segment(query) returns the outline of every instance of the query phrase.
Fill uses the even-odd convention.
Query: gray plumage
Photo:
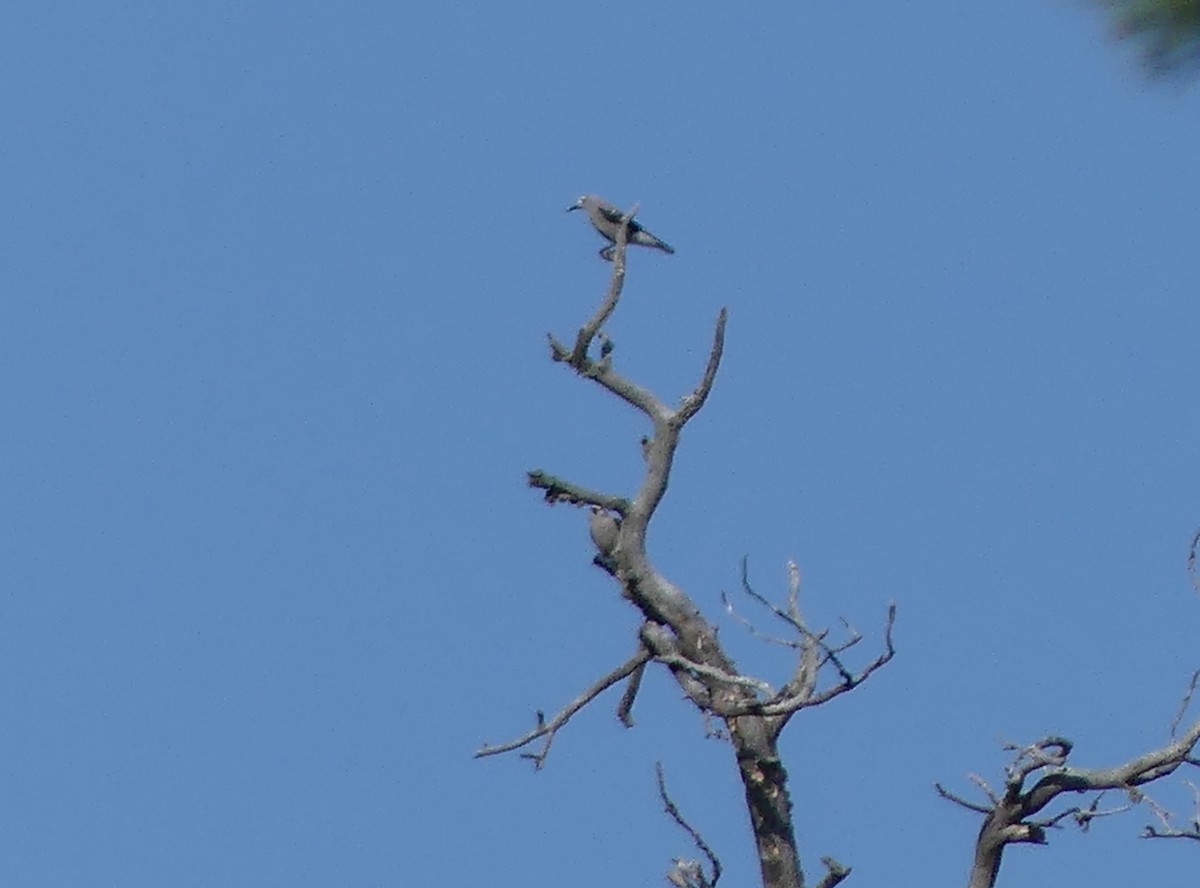
[[[595,195],[585,195],[580,197],[576,203],[567,209],[568,212],[579,209],[583,209],[596,230],[612,244],[615,244],[623,211]],[[628,243],[655,248],[671,255],[675,252],[674,248],[644,229],[636,220],[630,220],[628,227]],[[613,246],[606,246],[600,250],[601,257],[611,262]]]
[[[605,510],[596,505],[592,505],[589,520],[589,532],[592,540],[601,555],[606,557],[611,555],[616,547],[619,535],[619,526],[616,520]]]

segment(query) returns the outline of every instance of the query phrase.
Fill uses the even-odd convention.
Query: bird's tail
[[[676,251],[672,246],[644,230],[640,230],[633,234],[631,240],[635,243],[641,245],[659,249],[668,254],[674,254]]]

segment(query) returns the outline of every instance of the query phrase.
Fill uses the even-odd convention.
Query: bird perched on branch
[[[619,526],[616,520],[607,511],[593,504],[590,508],[589,527],[589,533],[601,556],[606,557],[611,556],[616,547],[619,535]]]
[[[584,195],[579,198],[575,204],[567,208],[568,212],[579,209],[583,209],[596,230],[612,244],[615,244],[623,213],[620,209],[607,202],[595,195]],[[628,224],[628,243],[655,248],[671,255],[675,252],[674,248],[647,231],[635,220],[631,219]],[[599,251],[601,258],[612,261],[613,246],[606,246]]]

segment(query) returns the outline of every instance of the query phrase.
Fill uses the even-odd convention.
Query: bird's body
[[[609,512],[593,504],[590,508],[589,527],[589,533],[594,544],[602,557],[611,556],[616,547],[619,537],[619,525]]]
[[[594,227],[611,244],[615,244],[623,215],[621,210],[595,195],[583,195],[568,211],[583,209]],[[644,229],[636,220],[631,219],[628,224],[628,243],[658,249],[671,255],[675,252],[674,248]],[[600,255],[608,261],[612,258],[612,246],[606,246],[600,250]]]

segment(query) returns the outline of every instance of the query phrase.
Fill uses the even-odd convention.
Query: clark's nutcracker
[[[608,557],[615,550],[619,534],[619,526],[617,522],[607,511],[593,504],[590,508],[591,514],[589,518],[589,532],[592,540],[601,556]]]
[[[596,230],[612,244],[615,244],[623,211],[595,195],[584,195],[573,205],[567,208],[567,212],[583,208]],[[656,248],[670,254],[675,252],[674,248],[645,230],[636,220],[630,220],[628,227],[628,243]],[[611,261],[613,246],[606,246],[599,251],[602,258]]]

